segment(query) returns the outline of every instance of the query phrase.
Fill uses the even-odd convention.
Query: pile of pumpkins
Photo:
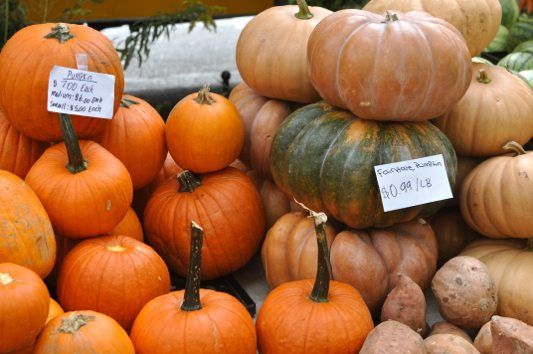
[[[371,0],[363,10],[330,11],[298,0],[296,5],[272,7],[253,18],[242,31],[236,49],[237,66],[244,82],[235,87],[228,100],[205,87],[179,101],[165,121],[145,100],[124,94],[124,77],[117,53],[110,41],[90,27],[67,24],[44,24],[27,27],[11,37],[0,54],[0,200],[5,209],[0,217],[0,335],[0,353],[172,353],[183,352],[223,353],[340,352],[393,352],[402,348],[404,337],[420,352],[438,352],[436,348],[499,351],[510,342],[503,329],[514,318],[525,334],[533,325],[533,292],[527,284],[532,254],[533,221],[527,214],[533,206],[533,155],[522,148],[533,136],[533,91],[521,78],[502,67],[472,61],[495,37],[503,17],[499,0],[426,1],[424,7],[414,0]],[[373,166],[441,154],[456,198],[384,213]],[[109,120],[53,113],[46,111],[48,77],[53,65],[75,68],[77,53],[87,54],[89,70],[115,76],[114,117]],[[457,278],[471,280],[473,268],[482,273],[488,289],[482,294],[491,303],[479,321],[460,322],[439,302],[446,324],[429,329],[425,321],[425,289],[431,285],[438,302]],[[255,322],[233,296],[199,288],[199,279],[216,279],[242,268],[259,250],[270,291]],[[185,290],[171,291],[170,272],[188,278]],[[475,347],[460,327],[476,330],[485,324]],[[479,262],[473,267],[459,267],[467,262]],[[472,281],[472,290],[486,286]]]

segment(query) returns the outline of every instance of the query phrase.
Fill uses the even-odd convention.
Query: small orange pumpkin
[[[181,167],[196,173],[212,172],[223,169],[233,162],[239,155],[243,146],[244,138],[244,127],[238,111],[233,104],[223,96],[209,92],[209,87],[206,86],[197,93],[190,94],[177,103],[171,112],[166,123],[166,139],[169,151],[176,163]]]
[[[118,235],[127,236],[139,241],[144,242],[143,231],[142,226],[137,215],[133,209],[129,208],[125,216],[119,224],[114,228],[110,231],[103,235]]]
[[[46,322],[47,323],[57,316],[58,316],[64,313],[64,311],[61,307],[59,303],[54,300],[55,299],[50,298],[50,303],[48,315]]]

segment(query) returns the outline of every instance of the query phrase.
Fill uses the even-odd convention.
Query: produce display
[[[91,26],[63,23],[33,24],[14,32],[9,22],[0,58],[0,354],[271,353],[467,353],[508,354],[533,353],[533,151],[533,2],[529,0],[393,0],[343,1],[288,0],[285,5],[273,6],[235,26],[234,65],[239,75],[222,75],[224,85],[206,82],[184,94],[178,81],[180,99],[163,103],[139,91],[133,95],[119,55],[126,51]],[[153,38],[172,33],[170,27],[156,26]],[[132,26],[132,35],[145,36],[144,28]],[[138,53],[149,51],[143,39]],[[138,70],[149,76],[149,65]]]

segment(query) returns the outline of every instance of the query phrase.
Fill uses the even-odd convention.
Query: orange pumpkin
[[[54,318],[64,313],[64,312],[60,305],[54,299],[50,298],[50,303],[48,315],[46,322],[47,323]]]
[[[170,278],[168,270],[164,262],[151,247],[129,237],[123,236],[105,236],[86,240],[79,244],[67,254],[61,266],[58,278],[57,291],[58,299],[65,310],[74,310],[89,309],[103,313],[111,317],[127,330],[131,328],[136,315],[147,302],[156,297],[170,291]]]
[[[120,223],[116,226],[110,231],[103,235],[118,235],[127,236],[139,241],[143,242],[144,241],[142,225],[134,210],[131,208],[129,208],[125,216]]]
[[[112,42],[100,32],[87,26],[70,24],[59,24],[45,23],[26,27],[14,34],[5,45],[0,54],[0,96],[8,118],[15,127],[26,136],[43,141],[58,141],[62,139],[59,115],[47,111],[49,75],[52,68],[58,66],[77,68],[77,54],[86,54],[88,70],[115,76],[114,111],[118,109],[124,86],[123,72],[120,60]],[[94,138],[103,131],[109,120],[76,116],[72,116],[73,124],[76,132],[80,138]]]
[[[181,167],[177,165],[170,154],[171,153],[167,153],[164,163],[162,167],[159,171],[155,178],[152,182],[151,187],[153,189],[157,188],[160,184],[167,180],[171,177],[175,177],[184,170]]]
[[[148,102],[136,97],[126,95],[122,98],[120,107],[98,142],[115,156],[123,162],[131,176],[134,189],[139,189],[150,183],[156,176],[162,167],[167,153],[165,138],[165,123],[159,114]]]
[[[56,255],[56,244],[52,227],[50,220],[43,206],[36,195],[23,180],[9,172],[0,170],[0,203],[3,207],[0,217],[0,262],[9,262],[19,264],[32,270],[43,278],[49,274],[54,264]]]
[[[317,237],[318,249],[316,276],[315,280],[308,279],[290,282],[281,285],[272,291],[265,300],[259,312],[256,323],[258,342],[259,353],[358,353],[367,335],[373,328],[373,323],[370,312],[358,291],[346,283],[330,280],[329,252],[327,243],[325,214],[310,212],[314,219]]]
[[[445,114],[462,97],[468,88],[472,71],[470,54],[460,33],[450,23],[421,12],[411,12],[404,14],[389,13],[385,16],[359,10],[350,9],[336,12],[319,23],[311,35],[308,46],[308,57],[311,81],[320,94],[328,103],[343,108],[347,108],[358,117],[377,120],[412,121],[427,120]]]
[[[78,142],[69,119],[67,115],[61,115],[64,132],[65,143],[59,143],[47,149],[41,157],[32,167],[28,173],[26,181],[39,197],[50,217],[55,231],[63,236],[73,238],[83,238],[100,235],[113,229],[124,217],[131,204],[133,191],[131,179],[125,166],[115,157],[97,143],[90,141],[84,141]]]
[[[46,144],[27,137],[20,133],[9,121],[5,116],[3,109],[0,108],[0,169],[9,171],[24,179],[31,166],[42,154],[46,148]]]
[[[176,163],[181,167],[196,173],[213,172],[225,168],[237,158],[242,148],[244,140],[244,127],[238,111],[232,103],[223,96],[209,92],[209,87],[205,87],[197,93],[190,94],[177,103],[171,112],[166,123],[166,139],[169,151]]]
[[[34,354],[69,353],[83,354],[106,353],[135,354],[133,345],[126,332],[122,329],[118,323],[108,316],[100,313],[88,310],[68,312],[54,318],[46,325],[37,342],[34,349]]]
[[[460,195],[461,187],[465,178],[470,172],[472,170],[484,160],[480,158],[467,157],[457,155],[457,171],[455,183],[452,190],[453,198],[446,201],[444,205],[446,207],[457,206],[461,203],[459,201]]]
[[[137,354],[150,353],[166,354],[181,353],[197,354],[202,353],[236,353],[251,354],[256,353],[256,335],[253,320],[243,305],[236,299],[229,294],[200,288],[200,281],[203,235],[203,229],[192,221],[189,263],[185,290],[176,291],[158,297],[149,302],[141,311],[135,320],[131,333],[131,337]],[[178,329],[180,335],[175,335]]]
[[[253,183],[244,173],[234,168],[229,167],[218,172],[201,175],[195,175],[188,171],[182,172],[177,179],[170,179],[159,186],[153,194],[144,212],[145,235],[148,241],[166,261],[170,269],[182,276],[186,276],[186,266],[189,261],[190,238],[188,231],[191,220],[195,220],[205,226],[206,243],[202,268],[202,277],[206,279],[217,278],[230,273],[245,265],[260,247],[265,225],[265,221],[260,196]]]
[[[0,263],[0,324],[2,328],[0,332],[0,353],[7,353],[28,347],[34,342],[44,325],[48,314],[50,303],[50,297],[46,286],[37,274],[29,269],[12,263]]]

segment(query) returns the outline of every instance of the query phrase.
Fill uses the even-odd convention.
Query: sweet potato
[[[432,327],[429,335],[442,334],[451,334],[459,336],[463,338],[469,342],[469,343],[473,343],[473,342],[471,338],[465,331],[451,323],[444,321],[443,321],[435,323]]]
[[[487,322],[486,324],[482,326],[475,338],[474,342],[474,346],[483,354],[492,354],[492,343],[491,326],[491,322]]]
[[[408,326],[415,331],[423,336],[427,334],[428,330],[428,326],[426,322],[426,303],[424,294],[419,285],[406,275],[402,274],[398,274],[398,280],[397,284],[388,295],[382,308],[381,317],[381,321],[394,320],[402,323]]]
[[[439,307],[439,311],[446,320],[462,328],[479,328],[489,320],[496,310],[497,304],[497,294],[494,281],[489,272],[487,267],[480,261],[472,257],[464,256],[459,256],[453,258],[444,264],[442,268],[437,271],[432,281],[431,286]]]
[[[375,327],[368,335],[360,352],[360,354],[401,354],[405,353],[416,354],[426,354],[423,338],[409,327],[397,321],[388,320]]]
[[[459,336],[450,334],[436,334],[428,337],[424,340],[425,346],[428,354],[451,354],[449,353],[458,354],[479,354],[479,352],[473,345],[463,338]]]
[[[533,354],[533,327],[519,320],[511,318],[498,316],[493,316],[491,320],[492,348],[492,353],[505,354]]]

